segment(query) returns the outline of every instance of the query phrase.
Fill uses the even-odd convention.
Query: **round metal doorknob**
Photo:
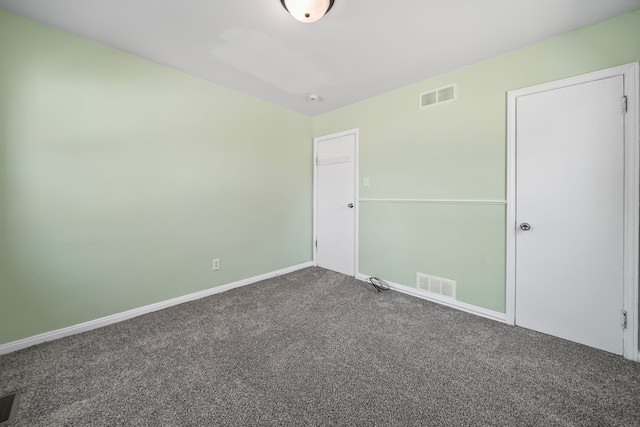
[[[349,203],[347,206],[350,208],[353,208],[354,207],[353,203]]]
[[[520,229],[524,231],[527,231],[531,229],[531,228],[530,224],[526,223],[522,223],[521,225],[520,223]]]

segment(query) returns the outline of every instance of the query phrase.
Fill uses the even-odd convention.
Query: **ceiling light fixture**
[[[331,9],[334,3],[334,0],[281,0],[283,7],[298,21],[306,23],[311,23],[319,20]]]

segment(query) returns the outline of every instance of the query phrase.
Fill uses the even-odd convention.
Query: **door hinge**
[[[317,250],[318,243],[317,239],[316,241],[315,239],[315,246]]]
[[[628,109],[628,100],[627,96],[623,96],[622,101],[622,113],[625,114],[627,113]]]
[[[621,322],[622,328],[625,329],[627,328],[627,311],[625,310],[622,311]]]

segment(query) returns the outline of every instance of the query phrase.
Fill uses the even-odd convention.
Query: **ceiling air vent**
[[[452,84],[447,86],[443,87],[430,91],[421,93],[419,97],[420,102],[419,107],[420,110],[439,104],[456,100],[456,84]]]

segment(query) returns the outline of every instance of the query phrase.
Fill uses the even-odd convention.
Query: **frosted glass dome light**
[[[319,20],[331,9],[334,3],[334,0],[281,0],[282,4],[289,13],[298,21],[306,23],[311,23]]]

